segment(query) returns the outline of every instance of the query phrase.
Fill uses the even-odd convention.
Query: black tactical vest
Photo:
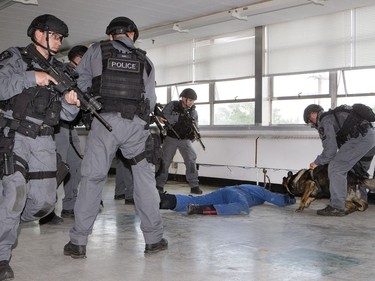
[[[180,101],[173,101],[174,105],[173,112],[177,112],[179,115],[178,121],[173,125],[173,129],[177,132],[181,139],[194,139],[194,133],[192,127],[192,125],[187,116],[187,114],[182,105]],[[167,135],[171,137],[176,138],[176,135],[170,130],[168,130]]]
[[[13,118],[20,120],[25,120],[26,116],[32,117],[43,121],[43,123],[52,126],[57,125],[59,121],[62,106],[59,94],[50,86],[36,86],[24,90],[19,94],[13,97],[7,101],[7,109],[13,110]],[[43,71],[43,70],[35,68],[32,63],[32,59],[21,51],[22,58],[27,65],[27,71]],[[54,59],[52,65],[56,67],[62,67],[62,63]]]
[[[102,112],[121,112],[124,116],[126,118],[132,119],[132,116],[137,113],[139,104],[143,102],[145,89],[144,84],[143,75],[146,57],[145,56],[145,52],[139,49],[133,49],[127,46],[123,43],[119,41],[101,41],[102,59],[103,69],[101,75],[93,78],[92,85],[92,91],[95,96],[101,96],[101,101],[103,105]],[[128,49],[128,52],[121,52],[112,45],[117,43],[123,45]]]

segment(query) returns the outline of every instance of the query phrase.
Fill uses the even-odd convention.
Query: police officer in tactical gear
[[[160,192],[164,192],[164,186],[168,179],[168,169],[178,148],[183,158],[186,169],[186,178],[193,194],[202,194],[202,191],[199,187],[198,172],[196,162],[197,156],[192,146],[192,142],[195,138],[190,119],[191,117],[198,127],[198,115],[193,102],[198,98],[196,92],[190,88],[186,88],[181,92],[179,101],[171,101],[165,106],[162,112],[177,133],[177,136],[172,130],[168,130],[167,135],[163,143],[162,163],[156,180],[157,188]]]
[[[55,127],[56,132],[55,137],[57,151],[61,156],[63,161],[69,165],[69,173],[64,180],[64,197],[62,200],[62,207],[61,216],[64,218],[74,218],[74,206],[78,192],[78,188],[81,178],[81,169],[82,155],[80,141],[75,126],[79,125],[81,121],[81,111],[75,119],[75,120],[68,122],[61,119],[59,125]],[[65,66],[71,68],[73,78],[74,76],[75,69],[88,48],[82,45],[76,45],[68,53],[69,63]]]
[[[154,253],[167,248],[169,243],[163,237],[163,226],[159,208],[160,199],[155,186],[155,177],[154,164],[149,162],[148,153],[145,149],[151,139],[148,127],[149,123],[150,108],[154,108],[156,102],[155,85],[155,76],[153,64],[147,57],[144,51],[133,47],[138,35],[138,30],[133,21],[125,17],[119,17],[112,20],[106,30],[109,40],[99,42],[92,45],[84,55],[76,69],[79,75],[78,86],[85,92],[89,87],[94,95],[101,96],[102,108],[100,114],[113,128],[110,133],[95,117],[92,123],[88,137],[81,170],[82,175],[80,189],[74,209],[75,223],[70,232],[70,242],[64,246],[64,254],[76,258],[86,258],[86,245],[99,209],[102,191],[105,184],[110,167],[117,150],[120,149],[124,157],[132,163],[132,170],[134,182],[134,195],[135,207],[141,221],[140,225],[146,244],[145,253]]]
[[[78,64],[85,53],[86,52],[88,48],[86,46],[80,45],[76,45],[78,46],[74,46],[68,53],[68,57],[70,64],[72,64],[74,67],[75,68]]]
[[[9,264],[13,247],[17,239],[17,232],[20,221],[29,221],[39,219],[50,213],[54,208],[56,201],[56,191],[57,187],[56,174],[57,164],[56,147],[53,138],[54,131],[53,126],[57,124],[60,118],[67,120],[73,120],[78,113],[80,104],[75,92],[71,91],[62,95],[55,91],[53,84],[57,83],[52,77],[42,70],[22,48],[12,47],[0,54],[0,139],[1,151],[0,171],[3,187],[3,197],[0,203],[0,280],[12,279],[14,274]],[[27,32],[35,49],[55,66],[62,65],[52,56],[57,53],[62,43],[63,38],[68,36],[68,28],[64,22],[52,15],[41,15],[33,20]]]
[[[317,211],[317,215],[328,216],[345,216],[345,201],[347,194],[347,174],[352,168],[360,176],[367,175],[367,172],[370,167],[372,159],[375,153],[375,133],[374,129],[369,121],[365,120],[354,113],[352,107],[344,105],[324,113],[322,106],[315,104],[311,104],[305,108],[303,116],[305,123],[309,124],[318,130],[320,138],[322,142],[323,150],[309,166],[313,169],[318,165],[328,164],[328,174],[330,182],[330,200],[329,205],[325,208]],[[367,199],[367,193],[363,185],[360,189],[362,198]]]
[[[55,127],[55,139],[57,151],[61,156],[61,160],[69,165],[69,173],[64,180],[64,196],[62,207],[61,217],[60,217],[53,211],[48,215],[39,220],[39,224],[50,224],[54,225],[64,223],[62,218],[74,218],[74,212],[73,210],[78,191],[78,186],[80,182],[80,174],[81,156],[80,141],[76,129],[73,127],[78,124],[81,118],[81,114],[78,114],[74,121],[69,121],[60,120],[60,124]],[[65,65],[66,69],[71,73],[72,77],[78,77],[75,72],[75,69],[81,58],[87,50],[87,47],[82,45],[77,45],[70,50],[68,54],[69,63]]]

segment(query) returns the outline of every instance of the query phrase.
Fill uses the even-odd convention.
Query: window
[[[254,124],[254,102],[240,102],[238,103],[222,103],[214,105],[214,125],[247,125]]]
[[[314,103],[322,105],[322,107],[326,109],[330,108],[329,83],[329,75],[328,71],[323,73],[316,73],[280,76],[273,77],[273,96],[271,99],[272,103],[271,104],[272,109],[271,116],[271,124],[299,124],[304,123],[303,116],[303,111],[309,104]]]
[[[214,116],[213,125],[247,125],[254,124],[254,110],[255,104],[254,100],[255,94],[255,80],[248,78],[250,79],[245,79],[225,81],[219,81],[215,82],[214,101]]]
[[[241,79],[243,80],[220,81],[215,83],[215,101],[235,100],[253,99],[255,95],[255,83],[254,79]]]
[[[375,69],[359,69],[361,70],[340,71],[338,77],[338,95],[364,94],[367,93],[375,93],[375,85],[374,81],[375,75]]]
[[[207,83],[205,84],[185,85],[181,85],[172,88],[172,100],[178,100],[179,98],[179,96],[184,89],[189,88],[193,89],[197,94],[197,99],[195,103],[209,102],[209,84]]]
[[[155,90],[157,98],[157,103],[164,105],[168,103],[168,87],[157,87]]]
[[[273,97],[291,96],[298,97],[302,97],[306,96],[328,94],[329,92],[329,75],[328,71],[323,73],[317,73],[305,74],[293,75],[277,76],[273,78],[273,83],[274,87],[273,92]]]
[[[290,100],[277,100],[272,103],[272,124],[276,125],[285,124],[305,124],[303,118],[303,114],[304,110],[308,105],[313,103],[321,105],[327,111],[330,107],[330,98],[319,98],[317,99]]]

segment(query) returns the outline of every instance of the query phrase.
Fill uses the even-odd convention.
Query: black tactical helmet
[[[320,105],[316,104],[311,104],[305,108],[303,116],[304,120],[305,123],[308,124],[310,123],[309,117],[312,112],[319,112],[324,110]]]
[[[134,42],[136,41],[139,35],[139,32],[137,27],[133,21],[126,17],[117,17],[110,22],[106,29],[106,34],[109,35],[121,34],[125,34],[129,32],[134,32]]]
[[[52,15],[48,14],[44,14],[35,18],[31,23],[27,31],[27,35],[32,38],[36,29],[38,29],[44,31],[49,31],[60,34],[64,37],[68,37],[69,33],[67,25],[63,21]]]
[[[196,92],[192,89],[191,88],[187,88],[185,89],[181,92],[180,97],[183,97],[188,98],[193,100],[197,100],[197,96]]]
[[[80,45],[76,45],[78,46],[74,46],[69,52],[68,55],[68,59],[71,61],[76,57],[78,56],[81,57],[84,55],[88,48],[86,46]]]

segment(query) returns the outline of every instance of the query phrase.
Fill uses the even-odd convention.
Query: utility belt
[[[102,107],[101,113],[117,112],[121,113],[122,118],[133,120],[134,116],[136,115],[141,119],[145,121],[149,124],[150,120],[149,121],[150,107],[149,100],[147,99],[140,100],[138,101],[112,97],[102,97],[101,100],[103,104],[103,109]]]
[[[72,123],[64,120],[60,120],[59,125],[60,127],[71,130],[72,129],[75,127],[71,124]]]
[[[125,158],[126,161],[131,165],[136,165],[141,161],[146,158],[147,162],[151,163],[155,165],[160,165],[160,164],[162,157],[161,139],[159,134],[157,134],[151,133],[147,140],[146,139],[145,147],[145,151],[144,151],[133,158],[129,159]]]
[[[36,124],[28,120],[23,120],[11,119],[7,118],[2,115],[0,115],[0,128],[9,127],[11,131],[12,130],[17,132],[25,136],[30,137],[34,139],[38,136],[46,136],[53,135],[54,133],[54,128],[49,126]]]

